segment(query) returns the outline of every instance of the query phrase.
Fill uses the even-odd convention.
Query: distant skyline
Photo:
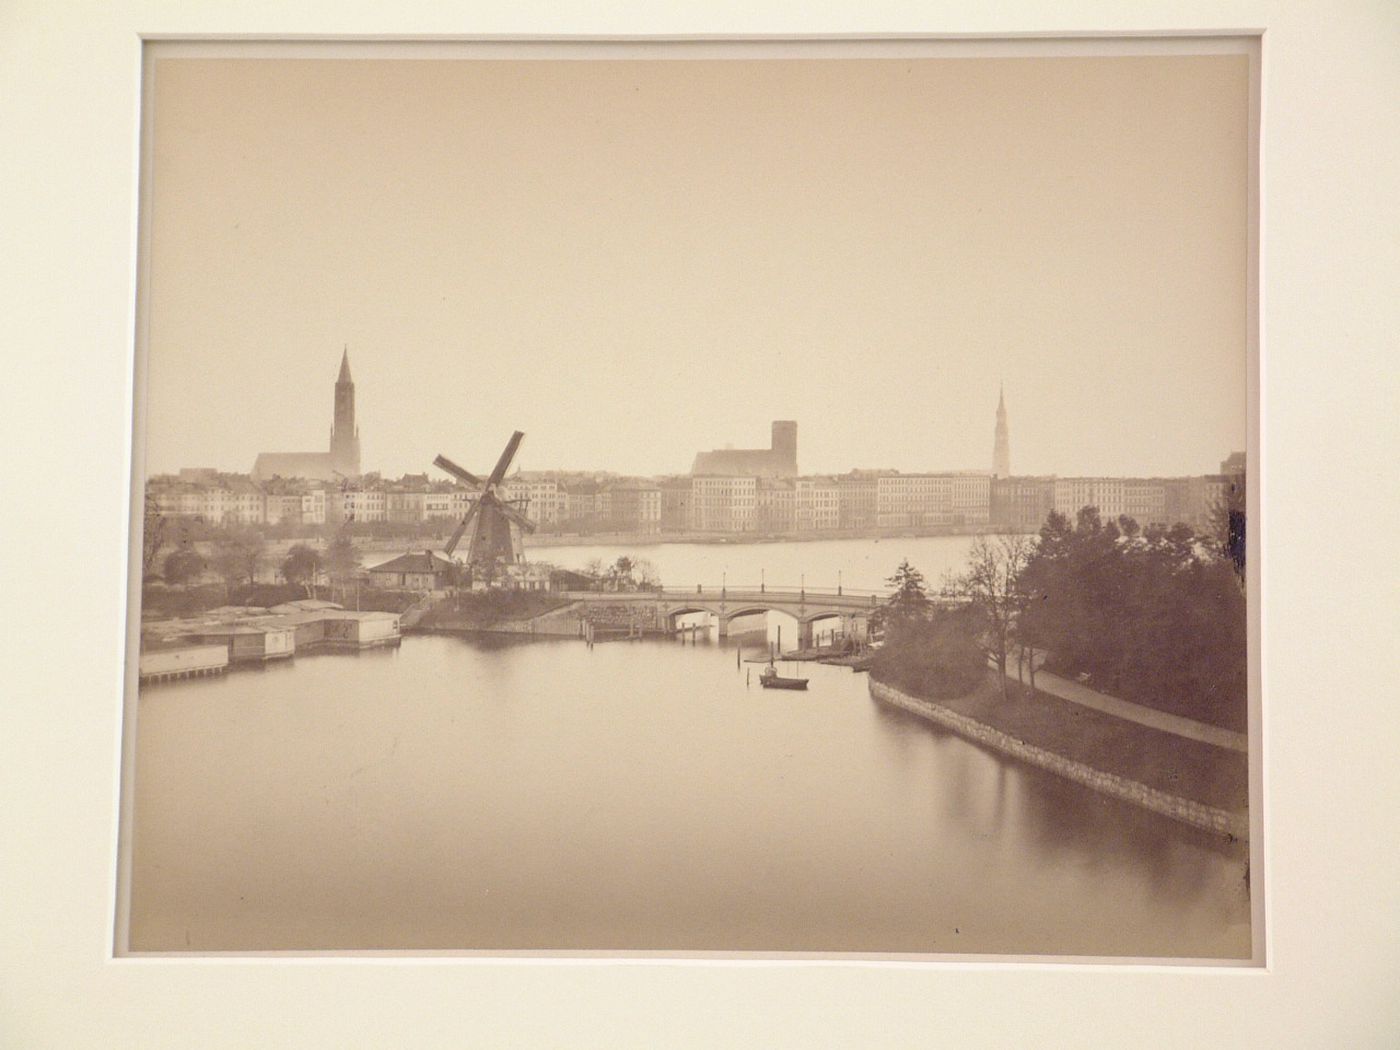
[[[526,470],[604,470],[627,474],[686,473],[698,450],[766,446],[771,419],[796,419],[801,471],[991,469],[998,386],[1005,385],[1013,474],[1172,475],[1208,473],[1245,442],[1246,59],[1242,56],[1107,58],[530,62],[446,60],[163,59],[156,63],[146,448],[148,474],[204,466],[246,473],[259,452],[326,449],[342,346],[349,345],[365,470],[427,472],[436,452],[486,471],[513,428],[528,433],[517,462]]]

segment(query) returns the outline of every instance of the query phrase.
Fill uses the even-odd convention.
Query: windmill
[[[484,481],[439,453],[433,464],[480,492],[451,536],[444,551],[450,557],[467,531],[471,529],[466,563],[474,570],[490,571],[498,560],[509,564],[520,561],[522,557],[518,534],[511,525],[529,534],[535,531],[537,525],[512,504],[518,502],[502,499],[498,494],[498,489],[525,434],[516,430],[511,437],[491,473]]]

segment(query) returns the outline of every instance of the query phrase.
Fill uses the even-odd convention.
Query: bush
[[[950,699],[966,695],[976,689],[988,674],[986,658],[977,641],[975,623],[967,611],[934,610],[928,617],[892,618],[886,629],[886,641],[875,657],[870,671],[873,677],[913,695],[931,699]]]
[[[163,575],[166,582],[173,586],[182,586],[193,581],[204,571],[205,565],[203,557],[192,548],[181,548],[170,553],[165,559],[163,565]]]

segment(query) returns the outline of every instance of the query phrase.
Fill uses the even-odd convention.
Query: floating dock
[[[271,609],[222,606],[198,617],[152,622],[143,625],[139,676],[142,684],[220,673],[235,665],[255,665],[294,657],[298,652],[341,651],[397,646],[401,640],[400,617],[395,613],[348,611],[329,602],[291,603]]]

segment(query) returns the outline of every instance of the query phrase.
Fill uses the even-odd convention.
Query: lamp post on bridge
[[[843,592],[842,575],[842,570],[838,569],[838,596],[841,596]]]

